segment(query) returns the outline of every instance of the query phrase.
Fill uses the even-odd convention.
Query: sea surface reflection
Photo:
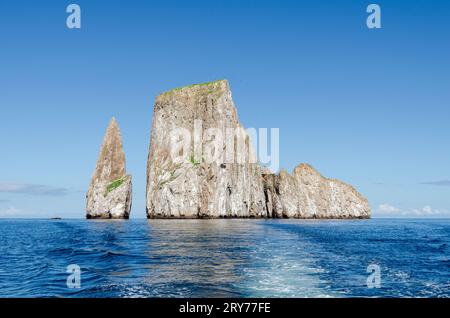
[[[317,297],[391,296],[450,297],[450,250],[450,220],[366,220],[344,221],[270,220],[223,220],[212,220],[4,220],[0,221],[0,297],[7,297]],[[366,268],[370,264],[379,264],[382,270],[382,288],[368,288]],[[81,266],[81,289],[69,289],[65,283],[69,275],[65,270],[70,263]]]

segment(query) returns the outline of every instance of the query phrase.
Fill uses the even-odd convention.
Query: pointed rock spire
[[[122,145],[122,140],[119,127],[114,117],[113,117],[110,122],[105,135],[95,170],[92,177],[87,195],[86,218],[128,218],[131,208],[132,185],[131,180],[131,176],[126,174],[125,156]]]

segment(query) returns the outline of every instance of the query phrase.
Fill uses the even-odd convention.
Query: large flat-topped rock
[[[157,97],[155,102],[147,171],[147,217],[152,218],[197,218],[220,217],[262,217],[267,215],[260,169],[252,155],[251,143],[239,122],[227,80],[221,80],[215,82],[193,85],[168,91]],[[173,157],[173,131],[184,130],[191,138],[189,145],[178,159]],[[236,151],[238,141],[234,144],[219,143],[218,147],[213,147],[215,139],[211,132],[224,137],[236,128],[245,145],[244,151]],[[216,161],[206,160],[207,157],[217,157]],[[233,149],[232,159],[226,158]]]
[[[323,177],[309,165],[301,164],[290,174],[283,170],[278,174],[273,174],[257,164],[252,145],[239,120],[227,80],[192,85],[171,90],[158,96],[155,102],[147,169],[147,218],[199,218],[244,217],[303,218],[369,218],[371,213],[367,200],[351,186],[340,181]],[[222,143],[216,143],[218,134],[224,138]],[[229,138],[229,130],[236,132]],[[215,157],[214,161],[207,159]]]

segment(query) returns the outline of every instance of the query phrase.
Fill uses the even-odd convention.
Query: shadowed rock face
[[[86,218],[102,218],[106,219],[113,218],[128,218],[131,209],[132,187],[131,176],[126,175],[125,161],[125,157],[122,146],[122,142],[120,130],[114,117],[110,123],[107,129],[100,152],[96,167],[90,183],[87,196]]]
[[[203,218],[236,217],[313,218],[370,218],[370,210],[367,200],[363,197],[351,186],[337,180],[324,178],[309,165],[302,164],[295,168],[292,175],[283,170],[278,174],[273,174],[261,168],[254,160],[253,150],[245,132],[247,150],[244,162],[236,160],[232,163],[227,160],[208,163],[202,161],[203,152],[198,152],[193,145],[181,162],[175,161],[171,153],[172,140],[171,131],[184,127],[196,141],[199,136],[196,122],[201,121],[201,149],[207,149],[210,141],[204,134],[208,128],[217,128],[225,137],[227,128],[241,128],[227,81],[223,81],[194,85],[169,91],[158,96],[155,103],[147,168],[147,218]],[[225,154],[231,146],[225,144],[221,149]]]
[[[224,145],[220,147],[220,159],[213,163],[203,160],[204,152],[195,150],[193,140],[188,154],[178,163],[171,154],[171,131],[178,128],[184,128],[189,132],[193,139],[200,138],[201,149],[206,150],[211,141],[204,133],[208,128],[218,129],[224,137],[230,129],[241,128],[227,80],[195,85],[170,91],[158,96],[155,103],[147,170],[147,217],[152,218],[204,218],[227,217],[266,217],[266,208],[260,167],[251,160],[252,148],[245,132],[241,132],[247,151],[241,161],[224,160],[226,152],[232,146]],[[200,135],[196,133],[196,124],[201,123]]]

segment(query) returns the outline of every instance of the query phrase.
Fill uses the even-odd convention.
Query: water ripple
[[[76,220],[1,220],[0,225],[0,297],[450,297],[450,291],[450,220],[388,220],[328,221],[288,220],[161,220],[98,221]],[[366,288],[367,266],[372,263],[381,266],[381,288]],[[67,288],[68,264],[78,264],[81,269],[81,285],[79,289]]]

